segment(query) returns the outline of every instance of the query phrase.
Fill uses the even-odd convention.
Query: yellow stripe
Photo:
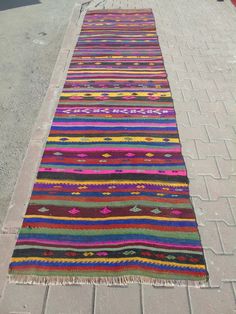
[[[67,93],[63,93],[62,91],[61,96],[65,97],[68,96],[89,96],[85,94],[90,94],[90,96],[103,96],[102,94],[105,92],[81,92]],[[171,97],[171,93],[169,92],[153,92],[152,95],[149,95],[149,92],[137,92],[135,96],[154,96]],[[133,96],[132,93],[134,92],[109,92],[105,93],[107,94],[106,96],[114,97],[117,96]]]
[[[141,181],[137,180],[137,181],[132,180],[126,181],[128,180],[123,180],[115,181],[117,180],[107,178],[106,180],[96,181],[83,181],[83,182],[68,180],[57,180],[41,179],[37,179],[36,182],[39,183],[62,184],[67,184],[80,185],[85,186],[86,184],[91,185],[89,184],[96,185],[111,184],[119,185],[122,184],[135,184],[154,185],[167,186],[182,187],[186,187],[189,185],[185,183],[168,182],[160,181],[151,182],[153,181],[148,182],[146,181]]]
[[[115,262],[134,261],[147,262],[152,264],[161,265],[171,266],[184,267],[194,268],[201,269],[205,269],[205,265],[200,265],[198,264],[194,265],[184,264],[180,264],[173,262],[168,262],[152,260],[144,258],[136,257],[126,257],[118,259],[119,258],[80,258],[76,259],[62,258],[56,258],[44,257],[46,258],[38,257],[30,257],[14,258],[14,257],[10,260],[13,262],[35,261],[58,262],[72,262],[76,263],[77,262],[94,263],[98,262],[96,263],[104,262],[108,264],[117,263]]]
[[[28,218],[42,218],[58,220],[66,220],[70,221],[72,219],[78,221],[91,221],[118,220],[123,219],[121,220],[140,219],[146,219],[160,221],[187,221],[187,222],[191,221],[195,221],[195,219],[189,219],[191,218],[186,219],[180,218],[158,217],[144,216],[118,216],[114,217],[94,218],[84,218],[72,217],[74,218],[68,217],[57,216],[39,215],[26,215],[23,217]]]
[[[129,140],[127,140],[127,137],[121,137],[117,136],[119,137],[109,137],[110,140],[106,140],[107,137],[48,137],[47,142],[65,142],[65,138],[67,139],[66,142],[114,142],[145,142],[150,143],[165,142],[165,138],[149,138],[153,140],[148,140],[149,137],[128,137]],[[168,143],[179,143],[179,139],[177,138],[168,138]]]

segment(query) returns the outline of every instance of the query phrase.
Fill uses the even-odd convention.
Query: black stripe
[[[155,250],[156,251],[146,249],[144,250],[132,248],[132,249],[121,250],[117,249],[116,251],[112,251],[108,252],[109,255],[105,258],[123,258],[129,256],[135,257],[139,257],[139,256],[143,257],[142,253],[148,253],[151,255],[145,254],[145,258],[152,260],[161,260],[155,255],[159,254],[163,255],[167,258],[162,257],[161,261],[170,261],[166,256],[172,255],[176,257],[174,261],[176,263],[183,264],[181,263],[188,264],[195,264],[189,260],[192,258],[198,258],[197,264],[204,264],[204,260],[202,255],[198,254],[190,253],[184,253],[186,260],[182,261],[177,259],[177,257],[183,257],[182,253],[166,253],[161,251]],[[83,253],[88,251],[86,249],[81,252],[72,251],[74,250],[65,249],[62,251],[43,249],[18,249],[13,252],[13,257],[17,258],[18,257],[37,257],[48,256],[52,258],[66,258],[70,259],[79,258],[94,258],[94,255],[90,256],[83,255],[85,254]],[[131,252],[131,255],[127,255],[127,253]],[[100,256],[95,255],[97,259]],[[96,252],[93,253],[96,254]],[[76,256],[73,255],[76,254]],[[105,257],[100,257],[103,258]]]
[[[149,175],[151,174],[137,173],[126,173],[104,174],[94,174],[85,175],[78,173],[79,174],[69,173],[47,172],[39,172],[37,178],[40,179],[51,179],[66,180],[85,181],[90,180],[94,181],[98,180],[134,180],[153,181],[157,180],[169,182],[179,182],[188,183],[189,181],[187,177],[185,176],[172,176],[155,174]]]

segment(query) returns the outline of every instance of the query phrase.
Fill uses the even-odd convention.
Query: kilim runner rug
[[[189,186],[178,133],[173,103],[157,35],[154,17],[150,9],[142,10],[95,10],[87,12],[80,35],[73,54],[66,80],[53,121],[29,204],[18,238],[9,269],[10,278],[13,282],[66,284],[85,283],[121,284],[137,282],[153,284],[181,284],[186,281],[199,284],[208,278],[204,257],[194,212],[189,195]]]

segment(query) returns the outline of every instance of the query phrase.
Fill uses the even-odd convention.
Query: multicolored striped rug
[[[87,12],[79,38],[75,48],[62,94],[57,108],[32,194],[12,258],[9,271],[11,280],[15,282],[61,284],[92,283],[123,284],[137,282],[153,284],[166,284],[188,282],[202,282],[207,280],[207,273],[195,216],[189,196],[189,188],[185,165],[182,155],[173,103],[157,35],[153,15],[150,9],[143,10],[95,10]]]

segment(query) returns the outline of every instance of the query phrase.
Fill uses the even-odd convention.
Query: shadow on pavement
[[[38,4],[42,3],[38,0],[2,0],[4,1],[0,1],[0,11],[6,10],[19,7],[32,5],[37,4]]]

